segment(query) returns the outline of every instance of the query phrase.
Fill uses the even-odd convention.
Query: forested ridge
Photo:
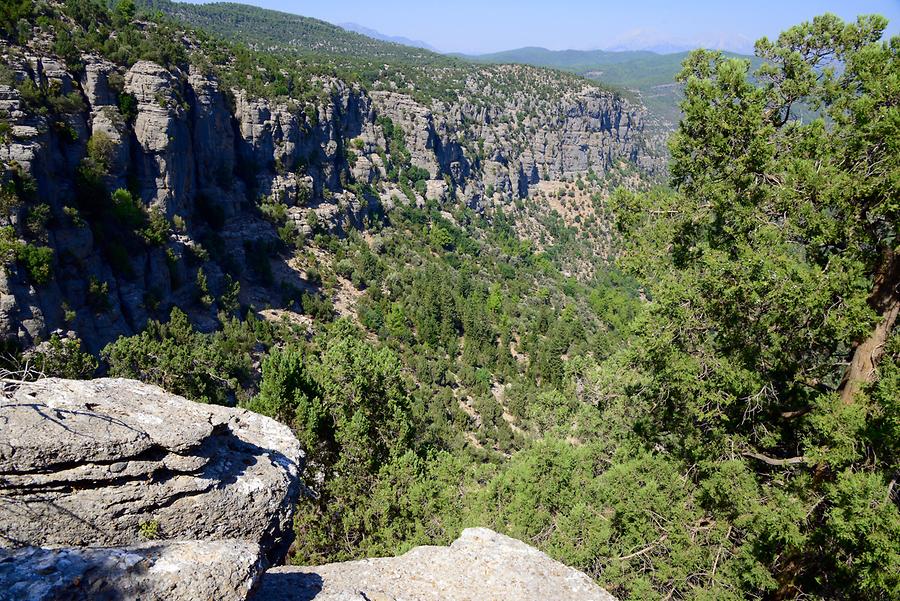
[[[684,87],[683,118],[671,138],[667,185],[627,167],[600,174],[591,169],[561,182],[559,191],[510,200],[506,208],[477,211],[454,199],[398,204],[338,236],[313,222],[308,236],[290,229],[278,202],[262,203],[262,217],[281,227],[278,246],[251,249],[300,264],[309,288],[279,290],[291,303],[277,309],[239,303],[239,284],[218,295],[209,291],[198,255],[216,249],[216,214],[207,215],[205,247],[171,261],[194,262],[198,305],[219,309],[215,327],[195,322],[180,308],[91,356],[72,338],[55,336],[32,349],[8,347],[4,362],[8,372],[86,378],[102,374],[140,379],[196,401],[242,406],[290,425],[307,452],[306,485],[312,493],[300,502],[290,560],[300,566],[401,553],[420,544],[450,544],[466,526],[485,526],[525,541],[591,576],[619,599],[899,599],[900,591],[900,297],[900,37],[884,40],[885,18],[868,15],[850,23],[828,14],[756,43],[758,70],[747,61],[700,49],[687,55],[677,79]],[[316,97],[306,77],[338,77],[376,88],[392,82],[440,102],[453,76],[477,68],[450,58],[430,88],[419,84],[440,58],[386,57],[378,74],[358,72],[363,63],[334,46],[318,64],[315,53],[265,53],[158,15],[141,14],[130,0],[107,7],[85,0],[43,4],[14,0],[0,8],[0,32],[11,49],[39,31],[55,54],[76,64],[87,50],[127,65],[146,58],[168,66],[199,66],[265,96]],[[52,277],[45,227],[51,219],[34,199],[33,181],[5,161],[2,197],[5,215],[32,206],[22,220],[8,219],[0,240],[5,269],[23,269],[35,287]],[[141,206],[122,188],[73,213],[101,234],[120,226],[123,245],[152,246],[186,228]],[[412,194],[420,181],[400,129],[382,119],[395,178]],[[76,97],[4,81],[61,128]],[[100,185],[106,153],[88,144],[79,185]],[[538,92],[541,97],[582,80],[554,73]],[[591,206],[590,218],[562,219],[574,199]],[[610,253],[600,256],[593,237],[612,229]],[[266,261],[254,264],[254,281],[273,280]],[[101,307],[103,283],[85,282]],[[16,135],[8,125],[0,131],[4,143]],[[123,93],[118,106],[125,114],[131,101]]]

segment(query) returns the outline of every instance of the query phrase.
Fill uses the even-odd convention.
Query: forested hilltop
[[[629,51],[577,50],[552,51],[542,48],[527,47],[494,53],[465,57],[476,62],[507,64],[511,63],[553,68],[575,73],[593,80],[634,91],[655,117],[656,126],[667,131],[674,130],[682,116],[679,106],[682,99],[681,88],[674,80],[689,52],[679,52],[664,54],[640,50]],[[761,61],[756,57],[724,52],[722,56],[750,60],[754,69],[760,67]]]
[[[247,39],[177,13],[153,14],[126,0],[107,8],[87,0],[39,3],[16,0],[1,7],[0,157],[3,161],[0,326],[6,340],[5,369],[20,377],[112,375],[140,379],[196,401],[245,407],[290,425],[307,452],[306,485],[314,493],[300,502],[290,560],[300,566],[401,552],[420,544],[449,544],[468,526],[483,526],[513,536],[584,572],[620,599],[900,599],[900,343],[894,331],[900,304],[897,232],[900,221],[900,38],[882,40],[885,19],[866,16],[851,24],[825,15],[756,45],[761,67],[705,50],[689,54],[678,77],[685,89],[684,117],[671,141],[668,167],[655,139],[646,135],[643,108],[626,95],[565,73],[522,66],[475,65],[403,47],[371,64],[336,37],[328,49],[260,46],[253,26]],[[244,19],[274,18],[267,11],[221,4]],[[798,104],[816,109],[816,120],[791,119]]]

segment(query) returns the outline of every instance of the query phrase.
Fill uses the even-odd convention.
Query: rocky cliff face
[[[534,69],[499,65],[468,84],[458,103],[435,102],[428,107],[405,95],[389,91],[367,92],[334,79],[316,81],[322,90],[317,103],[257,99],[240,90],[228,90],[193,66],[188,73],[140,60],[127,71],[95,56],[82,57],[85,66],[77,78],[55,57],[19,55],[8,49],[3,56],[17,82],[33,82],[35,87],[81,100],[74,108],[50,113],[30,107],[15,86],[0,85],[0,114],[10,126],[0,149],[5,171],[34,183],[34,193],[8,217],[20,226],[38,203],[49,206],[46,243],[53,251],[53,280],[37,284],[13,266],[0,274],[0,337],[29,346],[58,329],[76,331],[94,352],[114,338],[141,330],[149,317],[166,316],[171,306],[194,307],[194,321],[214,325],[217,306],[197,306],[199,269],[212,296],[218,299],[232,279],[241,281],[243,303],[275,302],[285,282],[260,277],[260,256],[274,259],[280,242],[275,226],[260,217],[260,201],[279,203],[294,229],[309,234],[315,227],[343,232],[402,202],[463,202],[480,211],[525,195],[536,183],[590,170],[601,174],[623,160],[650,174],[663,168],[643,139],[643,109],[585,83],[554,94],[509,88],[510,82],[536,86]],[[85,156],[102,166],[104,190],[128,189],[152,215],[161,215],[172,228],[165,240],[143,245],[111,241],[109,232],[80,217],[79,209],[91,200],[82,179]],[[424,186],[414,191],[390,181],[390,169],[406,160],[425,172]],[[400,157],[385,132],[387,117],[405,145]],[[302,274],[290,274],[290,286],[305,288]]]
[[[419,547],[398,558],[374,559],[308,568],[279,567],[262,572],[283,557],[292,529],[291,516],[300,491],[299,476],[304,456],[288,428],[270,419],[238,409],[197,404],[142,383],[116,379],[85,381],[51,379],[6,387],[0,395],[0,601],[100,600],[187,601],[202,599],[227,601],[310,600],[448,601],[472,599],[615,601],[585,575],[561,564],[521,542],[484,529],[468,529],[449,547]]]

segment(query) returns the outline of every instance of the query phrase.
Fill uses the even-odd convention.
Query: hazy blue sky
[[[890,34],[900,34],[900,0],[746,0],[741,2],[673,0],[454,0],[439,2],[405,0],[242,0],[250,4],[318,18],[335,23],[354,22],[387,34],[423,40],[443,51],[488,52],[524,46],[542,46],[554,49],[589,49],[623,45],[650,45],[671,40],[688,42],[721,38],[754,40],[763,35],[773,36],[786,27],[825,12],[832,12],[846,19],[868,13],[880,13],[891,19]]]

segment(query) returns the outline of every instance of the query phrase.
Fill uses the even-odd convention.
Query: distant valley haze
[[[750,3],[735,3],[710,1],[677,3],[666,0],[640,0],[629,2],[566,0],[550,3],[535,0],[478,2],[471,0],[461,0],[452,3],[391,0],[376,3],[348,0],[338,3],[327,3],[291,0],[252,0],[249,4],[300,15],[318,18],[375,38],[447,53],[475,55],[533,46],[554,50],[646,50],[664,54],[684,51],[700,46],[745,54],[752,54],[754,41],[763,36],[776,37],[781,30],[825,12],[831,12],[846,20],[854,20],[858,14],[880,13],[890,19],[887,36],[900,33],[900,0],[844,0],[840,1],[800,0],[789,2],[766,0]]]

